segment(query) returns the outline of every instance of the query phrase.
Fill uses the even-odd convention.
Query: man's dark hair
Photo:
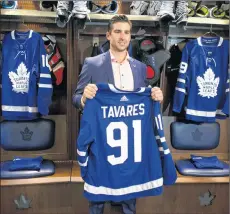
[[[113,24],[120,22],[127,23],[130,25],[130,29],[132,29],[132,24],[131,22],[126,15],[116,15],[112,17],[109,21],[108,28],[108,32],[110,32],[112,30]]]

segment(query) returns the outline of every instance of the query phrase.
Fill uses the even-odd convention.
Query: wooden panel
[[[58,184],[22,186],[12,187],[1,187],[1,213],[8,214],[16,213],[25,214],[76,214],[88,214],[88,201],[83,196],[83,184],[74,184]],[[195,186],[190,184],[178,184],[170,187],[165,187],[162,195],[158,196],[141,198],[137,200],[137,214],[211,214],[228,214],[229,198],[228,184],[196,184]],[[17,210],[13,200],[18,198],[21,194],[25,195],[26,199],[32,199],[31,208],[23,210]],[[202,196],[209,191],[216,196],[211,205],[209,206],[200,206],[199,196]],[[121,213],[116,211],[116,209],[111,209],[109,204],[106,205],[104,214],[109,214]]]
[[[71,204],[71,190],[72,192],[71,184],[51,184],[47,185],[33,185],[29,186],[7,187],[1,187],[1,213],[8,214],[20,213],[21,214],[75,214]],[[31,208],[27,209],[21,210],[16,209],[16,206],[14,202],[15,199],[18,199],[21,194],[25,196],[27,200],[30,199],[32,200],[31,204]]]
[[[54,146],[51,148],[47,150],[35,151],[6,151],[2,149],[1,150],[1,161],[14,159],[13,158],[13,157],[18,156],[35,156],[42,155],[43,157],[44,158],[54,160],[59,160],[68,159],[68,154],[66,136],[66,116],[64,115],[57,115],[53,116],[48,116],[45,118],[51,119],[55,121],[55,139]]]
[[[149,197],[141,198],[137,200],[137,214],[221,214],[228,214],[229,200],[229,192],[227,184],[198,184],[194,185],[188,184],[178,184],[173,186],[167,187],[164,188],[164,192],[161,196]],[[88,208],[87,204],[86,199],[82,198],[83,189],[83,185],[77,184],[73,186],[73,199],[75,198],[79,203],[76,202],[76,206],[81,203],[82,207],[78,207],[79,211],[78,213],[86,214]],[[216,196],[211,206],[200,206],[199,196],[203,196],[208,190]],[[115,213],[119,214],[122,212],[116,212],[116,208],[108,206],[105,211],[105,213]]]
[[[80,168],[77,162],[73,162],[73,164],[71,176],[71,182],[82,183],[83,183],[83,180],[81,176],[80,169]]]
[[[167,187],[164,188],[164,192],[161,196],[151,197],[142,198],[137,200],[137,213],[146,214],[207,214],[229,214],[229,191],[228,184],[198,184],[194,185],[188,184],[178,184],[173,186]],[[200,206],[199,196],[203,196],[209,190],[214,195],[216,195],[216,197],[213,201],[212,205],[208,206]]]
[[[173,148],[171,144],[170,135],[170,124],[175,121],[176,121],[176,118],[174,117],[169,117],[165,116],[164,118],[163,116],[164,128],[165,136],[169,147],[174,159],[176,160],[177,159],[190,158],[190,154],[194,154],[206,156],[210,156],[215,155],[219,157],[219,158],[223,160],[227,160],[228,159],[229,149],[229,142],[230,140],[229,135],[228,120],[218,120],[218,121],[220,124],[220,142],[217,148],[210,150],[178,150]]]
[[[77,122],[77,117],[75,108],[72,103],[72,96],[74,92],[76,84],[76,81],[78,74],[77,70],[75,66],[75,61],[77,61],[76,55],[74,55],[76,47],[73,45],[76,40],[75,38],[74,40],[73,27],[73,22],[69,22],[68,24],[67,31],[67,61],[68,65],[67,80],[67,124],[68,136],[67,134],[68,140],[68,144],[69,158],[75,160],[77,158],[73,156],[73,152],[75,151],[76,138],[77,130],[75,126],[76,126]]]
[[[24,179],[10,179],[0,180],[0,186],[7,186],[26,185],[40,184],[55,183],[65,183],[70,182],[71,171],[72,167],[72,162],[55,162],[55,174],[51,176],[42,177],[38,178]]]

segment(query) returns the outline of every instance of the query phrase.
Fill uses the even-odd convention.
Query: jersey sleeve
[[[188,45],[186,45],[183,50],[182,54],[182,58],[180,66],[179,74],[177,80],[174,97],[173,104],[173,111],[179,113],[180,113],[184,102],[185,97],[187,93],[187,88],[188,72],[189,54]]]
[[[225,102],[222,112],[225,114],[229,116],[229,103],[230,101],[229,97],[230,93],[229,95],[230,85],[230,64],[229,66],[228,77],[226,85],[225,96]]]
[[[49,105],[51,104],[52,100],[52,95],[53,91],[51,75],[49,68],[48,60],[45,48],[44,43],[41,37],[40,36],[39,47],[39,55],[40,59],[39,68],[38,89],[38,99],[37,97],[38,109],[39,113],[43,115],[48,115],[49,111]]]
[[[3,61],[3,55],[2,50],[2,46],[0,43],[0,91],[2,87],[2,75]]]
[[[93,128],[92,124],[94,120],[94,112],[92,108],[93,102],[93,100],[87,100],[86,104],[85,105],[83,114],[81,120],[80,125],[80,129],[76,144],[77,152],[77,159],[79,166],[80,164],[81,171],[81,175],[83,179],[87,171],[87,166],[89,154],[88,155],[89,147],[94,141],[95,137],[94,131],[96,126],[96,123],[94,127]]]
[[[160,103],[154,101],[153,104],[154,117],[155,123],[154,128],[155,126],[155,131],[154,129],[156,140],[158,145],[162,163],[163,181],[164,185],[171,185],[175,183],[177,178],[177,175],[174,162],[172,158],[172,156],[169,149],[164,135],[164,131],[162,117],[160,109]]]

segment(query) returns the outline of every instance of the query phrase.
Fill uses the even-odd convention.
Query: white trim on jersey
[[[85,182],[84,186],[84,190],[92,194],[99,195],[101,194],[106,195],[112,195],[117,196],[130,194],[144,191],[160,187],[164,186],[163,185],[163,178],[159,178],[159,179],[148,182],[142,184],[136,185],[131,186],[117,189],[110,188],[102,186],[97,187],[89,184]]]
[[[40,74],[40,78],[51,78],[51,75],[49,74]]]
[[[11,36],[14,41],[15,39],[15,35],[14,34],[15,30],[11,31]]]
[[[177,78],[177,81],[185,84],[187,82],[185,80],[181,78]]]
[[[169,149],[166,149],[165,151],[163,147],[159,147],[159,151],[163,152],[165,156],[166,155],[170,153],[170,151]]]
[[[170,151],[171,150],[167,149],[165,150],[164,151],[165,156],[166,155],[170,153]]]
[[[219,109],[215,112],[219,115],[227,116],[226,115],[226,114],[222,112],[223,111]]]
[[[86,156],[86,152],[82,151],[79,151],[77,148],[77,154],[80,156]]]
[[[11,32],[11,37],[14,41],[16,39],[15,36],[15,30],[14,30],[12,31]],[[31,38],[32,36],[33,30],[31,30],[30,29],[28,38]]]
[[[161,137],[161,139],[159,135],[158,135],[156,136],[155,136],[158,141],[159,139],[162,143],[165,142],[166,142],[166,138],[165,137]]]
[[[33,30],[30,30],[29,37],[27,38],[31,38],[32,36]]]
[[[38,112],[38,108],[37,107],[21,106],[14,106],[2,105],[2,111],[18,112],[25,112],[36,113]]]
[[[115,92],[116,93],[142,93],[146,90],[145,89],[144,87],[141,87],[139,91],[125,91],[119,90],[114,87],[114,85],[110,84],[108,84],[109,87],[111,91]]]
[[[223,37],[220,37],[218,45],[218,47],[221,46],[224,40],[223,41]]]
[[[175,90],[179,91],[186,94],[186,90],[181,88],[176,87]]]
[[[78,164],[83,167],[86,167],[88,162],[88,157],[87,157],[85,162],[83,163],[82,163],[78,161]]]
[[[190,115],[198,116],[207,117],[215,117],[216,115],[216,111],[201,111],[190,109],[186,109],[186,113]]]
[[[38,86],[41,88],[53,88],[52,84],[40,84],[39,82]]]

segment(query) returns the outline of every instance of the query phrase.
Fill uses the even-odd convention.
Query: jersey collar
[[[203,46],[202,43],[201,38],[202,40],[202,37],[198,37],[197,39],[198,45]],[[219,38],[219,42],[217,46],[217,47],[221,46],[223,42],[223,37],[221,37]]]
[[[15,35],[15,31],[14,29],[11,33],[11,38],[14,40],[16,40]],[[28,31],[29,33],[28,39],[32,37],[33,30],[30,30]]]

